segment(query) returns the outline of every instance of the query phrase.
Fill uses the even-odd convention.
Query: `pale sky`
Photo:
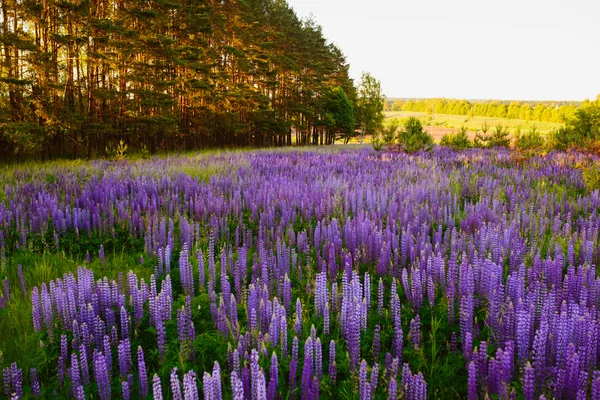
[[[573,100],[595,99],[600,90],[600,0],[287,0],[300,17],[307,17],[312,13],[327,39],[341,48],[351,65],[351,76],[357,80],[363,71],[368,71],[381,81],[384,94],[389,97],[440,97],[472,99]]]

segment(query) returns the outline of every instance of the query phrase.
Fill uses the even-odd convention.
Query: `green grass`
[[[486,122],[490,127],[490,131],[496,125],[501,124],[513,130],[519,127],[523,130],[527,130],[536,127],[541,133],[548,133],[562,126],[564,124],[547,122],[529,121],[519,119],[515,119],[488,117],[476,116],[472,118],[466,116],[443,114],[434,114],[432,124],[435,126],[440,126],[457,129],[466,126],[470,131],[481,130]],[[385,112],[386,120],[394,118],[402,119],[411,116],[416,116],[424,122],[430,122],[430,117],[428,113],[416,112]]]

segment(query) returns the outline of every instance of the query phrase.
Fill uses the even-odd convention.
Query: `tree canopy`
[[[146,148],[149,152],[187,149],[209,146],[262,146],[319,143],[333,143],[337,134],[350,131],[350,114],[346,103],[345,115],[332,130],[327,124],[328,100],[331,92],[342,99],[341,92],[352,105],[356,99],[356,90],[348,74],[348,64],[341,50],[326,40],[320,27],[311,19],[301,21],[287,3],[281,0],[239,0],[235,2],[204,0],[45,0],[2,0],[0,17],[0,157],[18,154],[88,156],[101,155],[123,140],[133,149]]]

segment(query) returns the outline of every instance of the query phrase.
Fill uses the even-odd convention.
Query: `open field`
[[[7,166],[0,171],[0,359],[3,398],[269,399],[374,399],[555,398],[587,398],[600,389],[599,282],[595,266],[600,262],[599,194],[587,191],[580,168],[593,160],[574,152],[520,160],[507,150],[471,150],[459,152],[437,147],[430,153],[410,155],[375,151],[365,146],[336,146],[328,148],[216,152],[160,157],[149,160],[35,163]]]
[[[426,113],[412,112],[385,112],[386,120],[394,118],[402,119],[412,116],[420,118],[429,132],[429,125],[434,127],[434,137],[439,136],[440,139],[445,130],[435,129],[436,127],[443,128],[447,128],[456,130],[465,125],[471,133],[473,135],[476,130],[480,131],[486,122],[492,130],[495,125],[501,124],[514,131],[518,126],[523,131],[531,129],[535,126],[540,132],[546,134],[556,129],[560,128],[564,124],[544,122],[529,121],[517,119],[495,118],[477,116],[473,117],[443,114],[435,114],[433,120],[430,119],[430,115]]]

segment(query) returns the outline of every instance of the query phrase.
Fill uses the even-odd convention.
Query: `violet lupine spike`
[[[174,367],[171,372],[170,377],[170,381],[172,397],[173,400],[181,400],[183,399],[181,389],[181,383],[177,374],[177,367]]]
[[[41,387],[37,373],[37,372],[36,368],[31,368],[30,373],[30,382],[32,391],[32,395],[37,398],[41,396]]]
[[[94,362],[94,378],[97,383],[99,396],[101,400],[109,400],[111,397],[110,376],[108,371],[106,362],[105,357],[102,353],[95,351],[93,356]]]
[[[471,361],[468,366],[468,400],[478,400],[478,391],[477,382],[478,378],[477,375],[477,371],[475,363]]]
[[[123,400],[129,400],[130,396],[130,390],[129,385],[127,381],[123,381],[121,384],[121,388],[122,396]]]
[[[213,394],[215,398],[215,400],[222,400],[223,395],[222,397],[221,376],[221,371],[219,363],[216,360],[214,363],[212,376]],[[195,380],[195,373],[194,375],[194,382]]]
[[[330,343],[329,354],[329,361],[328,374],[331,381],[335,383],[337,379],[336,352],[336,348],[335,341],[331,339]]]
[[[388,397],[387,395],[388,400],[397,400],[398,394],[398,387],[396,379],[394,378],[395,379],[391,379],[388,385],[388,393],[387,391]]]
[[[292,348],[292,355],[290,363],[289,372],[289,386],[293,391],[296,387],[297,373],[298,362],[299,344],[298,337],[295,336],[293,339]]]
[[[316,377],[320,380],[322,379],[323,372],[322,361],[322,344],[320,338],[317,338],[314,344],[314,372]]]
[[[24,298],[25,297],[27,296],[27,287],[21,264],[17,264],[17,273],[20,285],[21,292]]]
[[[535,375],[535,371],[531,365],[528,361],[524,369],[523,382],[523,386],[524,400],[534,400],[535,384],[534,379]]]
[[[244,400],[245,398],[244,393],[244,389],[242,381],[239,379],[236,371],[233,371],[231,374],[232,400]]]
[[[160,379],[157,374],[153,374],[153,399],[156,400],[163,400],[161,383]]]
[[[199,400],[199,396],[196,381],[196,374],[193,370],[185,374],[183,379],[183,383],[184,399],[187,400]],[[213,392],[213,397],[211,397],[211,400],[222,400],[217,394]]]
[[[278,369],[278,361],[277,356],[275,352],[272,352],[271,363],[269,375],[269,380],[267,392],[267,400],[273,400],[277,397],[278,383],[279,376]]]

